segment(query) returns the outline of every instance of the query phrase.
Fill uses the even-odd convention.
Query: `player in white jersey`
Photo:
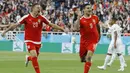
[[[122,30],[120,26],[118,24],[114,24],[116,23],[116,19],[114,18],[113,17],[110,21],[109,25],[110,25],[108,32],[109,33],[111,34],[111,41],[109,45],[107,54],[105,60],[104,65],[102,66],[98,66],[99,69],[105,70],[108,62],[109,62],[110,59],[113,53],[116,53],[118,55],[120,62],[121,65],[119,70],[118,68],[118,71],[124,71],[124,65],[125,63],[124,58],[122,54],[123,44],[121,38],[121,30]]]

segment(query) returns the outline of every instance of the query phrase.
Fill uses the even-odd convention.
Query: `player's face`
[[[35,5],[37,6],[34,6],[33,10],[36,14],[40,14],[41,8],[41,6],[39,5]]]
[[[86,7],[85,5],[84,12],[85,14],[90,15],[92,14],[92,6],[91,5],[87,5]]]

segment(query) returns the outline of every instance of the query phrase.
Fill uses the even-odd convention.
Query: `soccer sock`
[[[115,59],[116,58],[116,54],[112,54],[112,57],[109,63],[111,65]]]
[[[119,57],[121,68],[124,68],[124,62],[123,57],[124,59],[123,55],[120,55]]]
[[[40,73],[40,69],[38,64],[37,57],[32,57],[32,64],[36,72],[36,73]]]
[[[30,61],[32,61],[32,56],[29,56],[28,59]]]
[[[122,58],[124,63],[125,65],[126,63],[124,57]],[[123,55],[122,54],[122,56],[123,56]]]
[[[91,62],[85,62],[84,69],[84,73],[88,73],[90,69],[91,65]]]
[[[107,64],[109,61],[111,56],[110,55],[106,55],[105,61],[103,66],[106,68]]]

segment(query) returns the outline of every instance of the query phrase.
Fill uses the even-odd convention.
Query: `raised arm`
[[[61,27],[55,24],[51,23],[48,24],[48,25],[55,29],[62,30],[60,31],[65,31],[64,28]]]
[[[9,24],[9,27],[4,31],[2,31],[4,32],[0,35],[4,37],[7,32],[11,30],[13,30],[22,24],[24,24],[26,19],[28,16],[29,15],[26,15],[24,16],[20,19],[19,19],[17,23],[13,24]]]
[[[76,13],[78,16],[77,15],[77,20],[75,22],[74,27],[74,31],[79,31],[80,29],[80,19],[82,15],[80,9],[77,9]]]
[[[65,29],[57,25],[52,23],[47,19],[45,19],[47,18],[42,15],[43,19],[43,22],[48,25],[55,29],[56,29],[67,32]]]
[[[0,27],[7,27],[11,25],[9,25],[0,25]]]
[[[105,28],[109,28],[109,25],[104,23],[100,21],[99,23],[100,27]]]
[[[11,30],[13,30],[19,26],[19,24],[10,24],[9,28],[8,28],[2,32],[1,36],[4,37],[7,32]]]

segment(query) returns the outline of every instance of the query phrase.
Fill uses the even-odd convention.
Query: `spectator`
[[[110,22],[108,20],[113,16],[118,18],[118,22],[122,28],[123,28],[128,32],[130,30],[129,25],[129,18],[128,14],[130,14],[130,1],[128,0],[0,0],[0,16],[2,16],[1,22],[2,24],[15,23],[19,20],[18,19],[30,12],[31,8],[30,8],[33,3],[40,3],[42,6],[43,8],[47,7],[45,8],[47,9],[43,9],[42,14],[43,14],[52,22],[54,22],[61,26],[65,28],[67,28],[71,31],[73,30],[73,26],[77,17],[76,13],[75,15],[75,10],[79,7],[82,13],[83,11],[83,5],[89,3],[93,4],[93,13],[99,16],[99,18],[102,22],[106,23]],[[103,29],[102,32],[105,33],[107,32],[107,29]],[[129,26],[126,28],[124,27]],[[50,30],[53,31],[53,30],[54,29]]]

